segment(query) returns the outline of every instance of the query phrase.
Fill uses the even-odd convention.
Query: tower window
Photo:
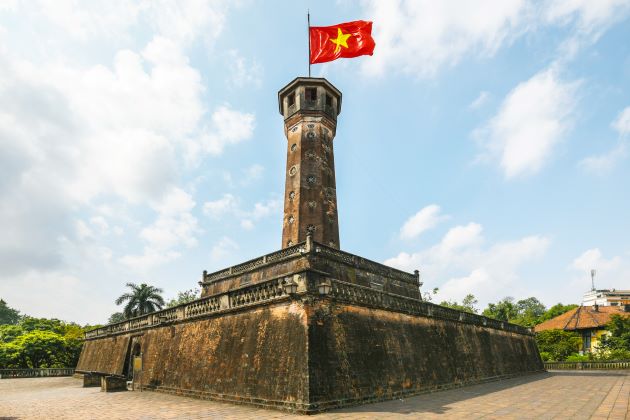
[[[307,88],[305,89],[306,97],[307,101],[313,101],[313,102],[317,100],[317,92],[316,88]]]
[[[325,102],[326,106],[332,106],[332,96],[327,94],[326,95]]]
[[[293,93],[289,94],[287,98],[289,108],[295,104],[295,92],[291,92]]]

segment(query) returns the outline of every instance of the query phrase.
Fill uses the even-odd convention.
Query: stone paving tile
[[[630,419],[630,371],[556,371],[417,396],[408,398],[344,409],[308,417],[246,406],[194,399],[153,392],[133,392],[101,393],[99,388],[81,388],[81,381],[71,378],[0,379],[0,418],[23,419],[234,419],[254,418],[258,420],[310,418],[318,420],[337,419],[478,419]]]

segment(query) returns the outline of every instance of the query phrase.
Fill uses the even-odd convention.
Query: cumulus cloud
[[[506,178],[533,174],[539,171],[551,157],[554,149],[571,127],[571,116],[577,99],[576,92],[579,82],[566,82],[560,79],[555,69],[552,68],[539,73],[514,88],[505,98],[497,114],[482,127],[473,133],[483,149],[479,159],[483,161],[497,161]]]
[[[617,118],[613,123],[613,127],[621,136],[630,135],[630,106],[621,111]]]
[[[255,121],[254,115],[233,110],[225,105],[220,107],[213,113],[211,118],[212,124],[205,128],[205,132],[200,145],[202,150],[212,155],[220,155],[226,146],[237,144],[243,141],[251,138],[254,131]]]
[[[146,244],[143,253],[139,255],[125,255],[119,260],[124,264],[138,271],[144,271],[173,260],[180,256],[178,249],[182,247],[191,248],[197,245],[196,235],[200,232],[197,219],[190,213],[196,205],[191,195],[178,188],[173,188],[158,202],[152,206],[158,215],[154,222],[141,230],[140,236]]]
[[[440,207],[434,204],[425,207],[419,211],[405,222],[400,231],[400,235],[401,239],[412,239],[417,237],[426,231],[436,226],[441,222],[449,218],[446,216],[440,214]]]
[[[432,1],[403,0],[389,1],[367,0],[365,4],[365,16],[378,16],[374,29],[378,54],[363,62],[363,70],[370,76],[387,74],[392,71],[400,71],[422,78],[435,76],[440,70],[454,65],[467,57],[488,57],[493,55],[502,47],[510,44],[523,35],[548,26],[570,27],[570,34],[563,49],[575,51],[579,46],[596,38],[613,23],[628,15],[630,8],[626,0],[604,0],[600,1],[576,0],[549,1],[545,2],[522,0],[486,0],[471,2],[452,0],[436,2]]]
[[[2,3],[3,20],[19,19],[20,24],[0,27],[0,205],[0,295],[9,296],[8,280],[27,284],[31,278],[44,277],[79,280],[85,284],[95,284],[106,275],[106,266],[115,271],[110,278],[124,279],[129,267],[144,269],[177,258],[184,249],[195,246],[200,230],[194,214],[195,201],[179,184],[197,167],[186,159],[188,151],[195,149],[196,163],[210,154],[215,156],[251,135],[256,117],[226,105],[208,109],[205,103],[214,92],[207,92],[199,73],[188,58],[189,48],[197,39],[209,46],[221,32],[231,2],[197,0],[142,2],[100,1],[96,2],[43,1]],[[67,303],[70,295],[61,289],[47,298]],[[89,311],[75,319],[81,321],[94,315]],[[140,252],[132,252],[139,240]],[[34,314],[31,304],[23,309]],[[90,287],[80,289],[86,297]],[[64,316],[63,309],[54,316]],[[236,120],[245,125],[237,128]]]
[[[603,0],[594,2],[587,0],[562,0],[560,1],[551,1],[546,3],[542,11],[543,17],[547,22],[557,24],[566,25],[572,23],[577,25],[578,30],[589,33],[598,32],[627,15],[630,10],[630,6],[626,0]]]
[[[627,156],[627,147],[625,143],[621,142],[618,145],[609,151],[599,155],[586,157],[577,164],[588,172],[594,173],[600,175],[604,175],[610,172],[621,161]]]
[[[474,3],[451,1],[434,2],[428,1],[406,1],[384,2],[374,0],[367,2],[367,15],[379,17],[374,29],[378,52],[371,59],[364,62],[364,70],[372,75],[381,75],[391,66],[422,77],[431,77],[442,67],[456,64],[464,56],[471,53],[491,55],[504,43],[508,42],[523,30],[523,21],[529,12],[527,2],[520,0],[486,0]]]
[[[628,284],[627,280],[630,276],[630,254],[614,256],[607,258],[599,248],[593,248],[585,251],[574,259],[567,268],[574,274],[570,281],[570,285],[577,290],[582,291],[590,290],[591,283],[590,270],[596,269],[595,286],[599,289],[628,289]]]
[[[257,87],[260,87],[262,79],[263,71],[262,66],[255,60],[248,60],[240,55],[240,53],[236,50],[232,50],[227,53],[231,64],[231,77],[230,82],[236,87],[242,88],[249,85]]]
[[[230,265],[226,262],[232,259],[234,251],[238,250],[239,248],[238,244],[233,240],[225,235],[212,247],[210,255],[211,259],[214,263],[218,263],[223,266]]]
[[[204,213],[208,216],[215,219],[220,219],[223,215],[228,214],[237,210],[238,206],[236,199],[232,194],[224,194],[221,198],[213,201],[209,201],[204,203],[203,208]]]
[[[482,303],[501,298],[507,294],[512,294],[520,288],[520,277],[519,272],[522,266],[541,257],[547,251],[550,241],[546,236],[533,235],[514,240],[502,241],[487,245],[482,233],[483,229],[477,222],[453,227],[444,235],[440,242],[429,248],[413,252],[403,252],[396,256],[385,261],[386,264],[408,271],[420,268],[423,282],[440,287],[440,299],[450,299],[461,300],[466,294],[471,293],[478,297]],[[522,293],[528,293],[525,289]]]
[[[598,155],[590,156],[581,160],[577,165],[589,172],[601,175],[607,174],[615,168],[619,162],[626,158],[628,153],[627,148],[627,136],[630,135],[630,107],[626,107],[612,123],[612,127],[618,132],[619,138],[617,145],[607,152]]]
[[[239,219],[241,227],[246,230],[252,230],[255,226],[255,222],[271,215],[280,215],[282,201],[275,198],[260,202],[256,202],[251,210],[243,209],[239,200],[231,194],[224,194],[221,198],[204,203],[203,210],[206,215],[215,220],[221,220],[228,215]]]

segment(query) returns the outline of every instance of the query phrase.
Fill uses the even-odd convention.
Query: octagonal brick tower
[[[337,116],[340,112],[342,95],[340,91],[324,78],[314,78],[298,77],[278,92],[279,109],[284,118],[285,134],[288,140],[282,242],[282,249],[306,240],[307,232],[312,232],[314,241],[339,249],[339,235],[333,145],[336,129]]]

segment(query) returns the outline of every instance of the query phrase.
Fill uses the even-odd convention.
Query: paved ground
[[[417,396],[411,398],[345,409],[310,417],[289,415],[281,412],[174,396],[152,392],[133,392],[101,393],[99,388],[82,388],[80,380],[68,378],[0,379],[0,418],[21,419],[189,419],[205,418],[226,419],[255,418],[259,420],[279,418],[324,419],[442,418],[485,419],[525,418],[536,419],[566,418],[577,419],[629,419],[630,371],[608,372],[593,371],[587,372],[566,371],[547,373]]]

